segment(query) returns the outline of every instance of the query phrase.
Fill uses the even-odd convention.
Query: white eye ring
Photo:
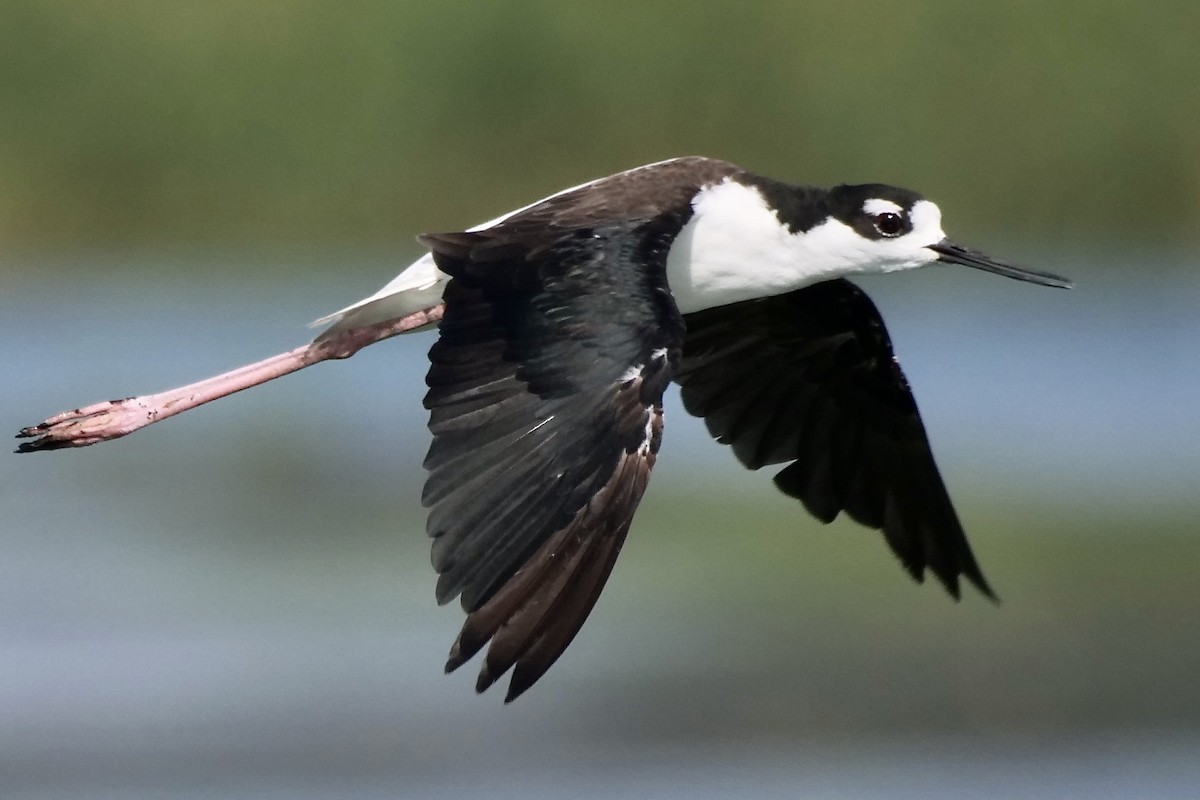
[[[873,225],[876,231],[881,235],[889,238],[893,238],[901,235],[904,231],[904,219],[900,214],[888,211],[876,214],[873,219]]]

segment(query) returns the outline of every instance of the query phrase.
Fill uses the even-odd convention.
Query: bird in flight
[[[423,494],[440,604],[459,597],[467,618],[446,662],[451,672],[488,645],[475,689],[481,692],[512,670],[506,702],[530,688],[564,652],[590,613],[614,565],[650,476],[663,436],[663,395],[670,382],[679,383],[684,406],[749,469],[782,464],[774,484],[824,523],[843,513],[879,531],[907,571],[920,582],[928,569],[956,599],[961,576],[990,598],[995,596],[977,564],[935,463],[918,410],[877,308],[849,276],[895,272],[937,263],[967,266],[1042,285],[1070,288],[1066,279],[1005,264],[946,239],[938,206],[915,192],[881,184],[841,185],[825,189],[779,182],[714,158],[684,157],[650,164],[572,187],[471,229],[418,237],[428,251],[377,293],[319,321],[329,326],[309,344],[177,390],[84,406],[19,431],[19,453],[71,448],[110,440],[204,403],[328,359],[344,358],[389,336],[438,326],[427,375],[430,443]]]

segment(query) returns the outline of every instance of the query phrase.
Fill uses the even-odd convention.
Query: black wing
[[[492,640],[476,686],[481,692],[515,665],[506,700],[512,700],[540,678],[566,648],[590,612],[612,568],[646,484],[662,437],[661,399],[684,338],[683,321],[665,284],[665,254],[683,219],[633,221],[572,231],[549,243],[506,239],[503,230],[422,236],[441,269],[450,274],[439,338],[431,350],[426,405],[434,438],[425,462],[429,475],[424,489],[439,603],[458,596],[469,615],[450,655],[446,670],[456,669]]]
[[[688,333],[676,380],[682,385],[682,401],[690,413],[703,417],[712,436],[734,448],[735,456],[750,469],[791,461],[775,478],[776,485],[824,523],[831,521],[842,511],[866,526],[882,530],[888,544],[918,582],[928,567],[956,599],[959,595],[958,577],[964,576],[989,597],[995,597],[976,562],[936,466],[918,410],[879,313],[864,292],[840,278],[781,295],[706,310],[685,316]]]

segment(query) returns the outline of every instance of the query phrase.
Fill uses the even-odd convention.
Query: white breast
[[[676,239],[668,255],[667,272],[669,285],[681,312],[687,313],[748,299],[776,294],[796,288],[798,278],[796,242],[757,189],[729,180],[699,192],[693,202],[693,215]]]

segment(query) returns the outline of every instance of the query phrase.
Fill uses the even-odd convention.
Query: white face
[[[922,266],[938,259],[927,247],[944,239],[939,208],[932,202],[918,199],[907,213],[898,203],[882,198],[867,198],[849,217],[853,225],[833,217],[806,231],[791,232],[757,189],[731,180],[702,191],[693,203],[695,214],[677,238],[668,256],[668,279],[679,308],[684,313],[743,300],[783,293],[820,281],[855,274],[890,272]],[[888,234],[898,222],[895,235]]]
[[[909,212],[893,201],[880,198],[868,198],[862,205],[861,216],[853,226],[837,219],[831,219],[807,232],[798,234],[815,260],[843,273],[884,273],[919,267],[935,261],[938,255],[928,248],[946,238],[941,226],[941,212],[936,204],[928,200],[917,200]]]

